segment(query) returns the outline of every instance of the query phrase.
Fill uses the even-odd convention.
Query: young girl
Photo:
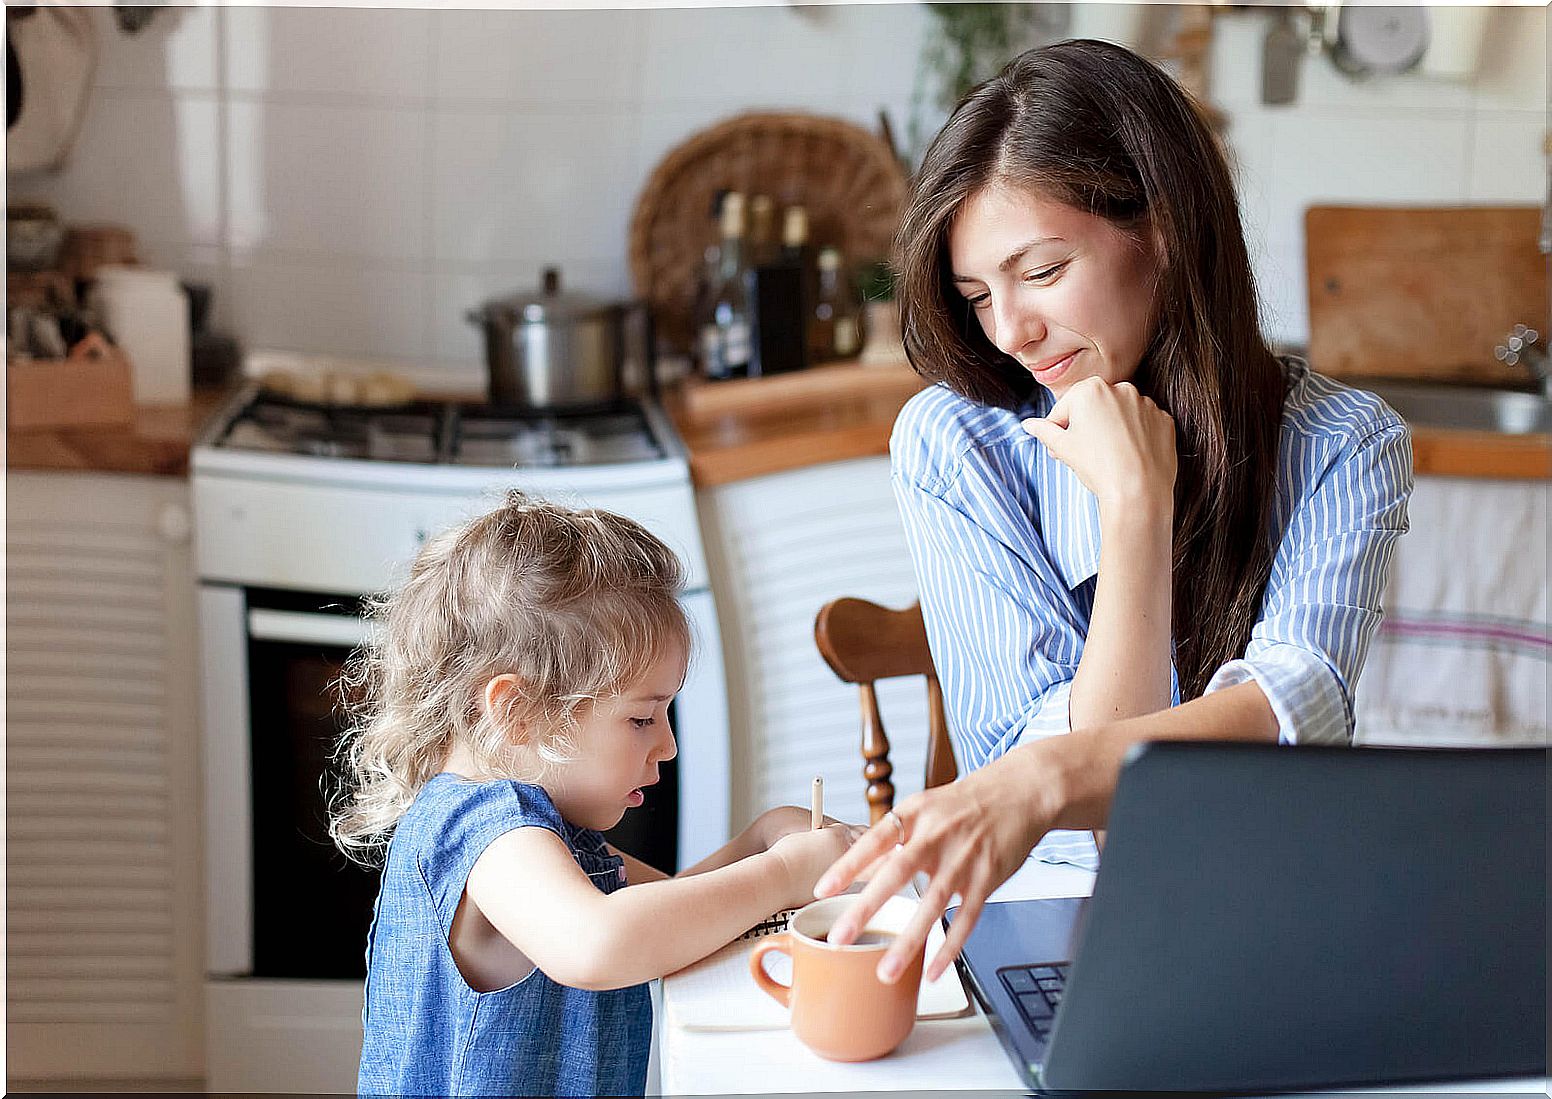
[[[721,850],[673,878],[611,848],[600,834],[649,797],[661,764],[677,754],[667,710],[685,675],[691,632],[676,597],[683,576],[676,556],[640,525],[604,511],[572,510],[512,493],[501,507],[427,543],[401,589],[375,609],[381,630],[344,678],[357,718],[341,746],[347,781],[330,829],[338,846],[360,862],[387,856],[367,947],[368,968],[359,1092],[382,1094],[636,1094],[643,1093],[652,1019],[646,983],[711,953],[775,910],[807,903],[818,877],[854,837],[844,824],[809,831],[807,810],[773,809]]]

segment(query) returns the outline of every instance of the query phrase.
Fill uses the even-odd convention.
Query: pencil
[[[821,776],[815,776],[812,783],[811,818],[811,829],[820,829],[823,825],[823,780]]]

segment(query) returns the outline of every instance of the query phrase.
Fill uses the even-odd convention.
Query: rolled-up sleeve
[[[1272,565],[1260,619],[1254,627],[1243,657],[1220,666],[1206,688],[1208,693],[1251,680],[1260,686],[1278,720],[1280,742],[1288,744],[1350,744],[1353,732],[1353,693],[1372,638],[1382,616],[1382,600],[1397,541],[1407,529],[1407,503],[1413,484],[1411,441],[1407,427],[1398,421],[1339,451],[1302,499],[1295,503]]]

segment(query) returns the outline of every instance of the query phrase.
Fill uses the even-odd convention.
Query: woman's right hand
[[[799,907],[812,901],[814,885],[830,866],[844,855],[865,830],[862,826],[834,823],[821,828],[790,832],[776,840],[769,849],[769,853],[777,858],[782,866],[788,882],[788,907]]]
[[[854,905],[831,931],[831,942],[849,943],[884,902],[921,872],[930,877],[914,916],[878,965],[878,976],[889,983],[898,977],[912,956],[922,953],[928,933],[957,894],[962,902],[942,948],[927,964],[923,979],[934,980],[952,963],[974,925],[988,896],[1020,867],[1038,841],[1052,828],[1064,803],[1066,785],[1056,764],[1070,737],[1055,737],[1015,751],[949,784],[915,794],[898,804],[892,815],[874,825],[818,883],[815,896],[837,895],[859,878],[870,879]]]
[[[1099,499],[1103,511],[1149,503],[1172,510],[1177,458],[1173,418],[1129,382],[1110,384],[1094,376],[1083,379],[1064,392],[1046,416],[1022,420],[1023,429],[1041,442],[1059,461],[1071,468],[1085,486]]]

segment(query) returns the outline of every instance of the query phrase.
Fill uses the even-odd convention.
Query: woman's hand
[[[951,784],[920,792],[902,801],[892,814],[873,826],[819,881],[814,894],[821,897],[838,894],[860,877],[871,878],[855,904],[830,932],[830,942],[849,943],[886,900],[920,872],[931,878],[914,916],[878,965],[879,979],[892,984],[913,956],[922,952],[928,933],[957,894],[962,903],[940,952],[928,962],[923,979],[936,979],[957,956],[990,893],[1011,876],[1054,823],[1062,805],[1066,783],[1056,764],[1060,754],[1045,749],[1065,736],[1018,749]]]
[[[1072,469],[1082,483],[1098,498],[1104,511],[1144,504],[1161,505],[1172,511],[1177,462],[1173,419],[1128,381],[1111,385],[1092,375],[1075,384],[1058,399],[1046,417],[1022,420],[1023,429],[1041,442],[1058,460]]]

